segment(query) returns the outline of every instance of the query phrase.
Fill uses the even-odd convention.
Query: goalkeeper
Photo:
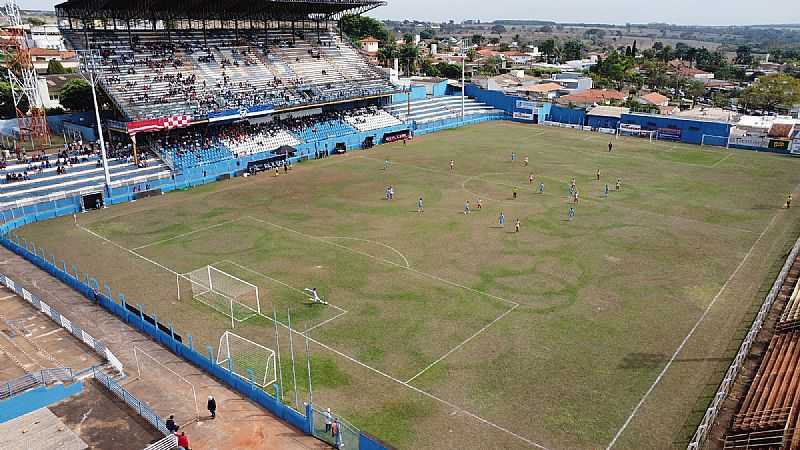
[[[304,291],[308,292],[311,298],[313,304],[314,303],[319,303],[325,305],[329,304],[328,303],[322,300],[319,296],[316,288],[305,288]]]

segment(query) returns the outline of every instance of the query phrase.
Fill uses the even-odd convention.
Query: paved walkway
[[[310,449],[329,448],[326,444],[297,430],[238,394],[118,319],[100,307],[92,304],[75,291],[22,258],[0,246],[0,271],[21,284],[44,301],[56,308],[92,335],[105,343],[124,365],[128,378],[120,381],[138,398],[146,402],[162,417],[172,413],[176,414],[176,422],[185,424],[181,430],[187,433],[192,448],[200,450],[257,449]],[[218,403],[217,419],[210,420],[205,409],[205,399],[212,394]],[[156,361],[143,368],[141,377],[138,376],[134,346],[140,361],[150,360],[144,353]],[[196,420],[192,389],[195,391],[200,419]]]

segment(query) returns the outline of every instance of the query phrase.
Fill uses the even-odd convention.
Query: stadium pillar
[[[132,145],[134,160],[135,164],[137,165],[139,164],[138,151],[136,138],[136,134],[131,134],[130,137],[132,141]]]

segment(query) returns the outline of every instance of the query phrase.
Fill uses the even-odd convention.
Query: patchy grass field
[[[780,207],[800,181],[800,160],[776,155],[628,139],[619,140],[610,154],[603,135],[496,122],[422,137],[405,147],[400,143],[299,165],[288,175],[240,178],[81,215],[77,228],[69,217],[28,226],[18,233],[104,281],[202,345],[216,346],[231,319],[185,296],[177,300],[176,276],[210,264],[258,286],[264,315],[277,314],[286,402],[294,402],[288,326],[290,308],[299,401],[306,400],[305,334],[310,340],[314,404],[337,411],[356,425],[400,448],[605,448],[612,440],[617,448],[684,448],[764,293],[763,289],[795,237],[798,213]],[[274,324],[264,316],[237,323],[234,332],[274,349]],[[574,221],[567,221],[570,178],[575,177],[580,196]],[[330,306],[312,305],[301,289],[315,286]],[[385,186],[394,186],[395,200],[384,200]],[[425,213],[417,213],[418,197],[424,198]],[[496,221],[501,210],[507,219],[504,229]],[[467,199],[472,205],[472,214],[462,214]],[[512,232],[518,217],[522,231]]]

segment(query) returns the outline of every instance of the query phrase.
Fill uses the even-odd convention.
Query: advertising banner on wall
[[[534,114],[531,113],[513,112],[512,117],[515,119],[529,121],[534,121]]]

